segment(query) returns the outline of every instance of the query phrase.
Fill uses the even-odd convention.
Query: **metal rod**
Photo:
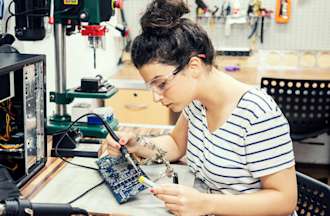
[[[94,69],[96,69],[96,48],[94,45],[93,50],[93,57],[94,65]]]
[[[54,28],[55,48],[55,78],[56,82],[55,91],[58,93],[65,93],[66,89],[66,55],[65,46],[66,48],[65,39],[65,25],[59,24],[55,24]],[[55,114],[58,115],[62,116],[67,115],[67,112],[66,105],[58,104],[56,104],[56,110]]]

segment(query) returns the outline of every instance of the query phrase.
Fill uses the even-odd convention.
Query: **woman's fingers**
[[[121,156],[121,154],[119,150],[117,149],[116,149],[109,147],[107,150],[108,155],[112,156],[113,157],[117,157]]]
[[[119,149],[120,148],[120,144],[115,141],[109,134],[106,138],[106,140],[107,144],[111,146],[116,147]]]
[[[158,198],[165,202],[165,203],[172,204],[180,204],[180,201],[178,197],[176,196],[168,195],[161,194],[157,195],[157,197]]]

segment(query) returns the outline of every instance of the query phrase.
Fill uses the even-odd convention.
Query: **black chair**
[[[297,205],[296,210],[299,216],[330,216],[330,186],[316,180],[301,173],[296,172],[297,176],[298,192],[298,201]]]
[[[325,132],[329,132],[330,128],[329,126],[330,114],[330,80],[296,80],[288,79],[266,78],[262,78],[261,83],[261,88],[264,88],[268,94],[272,96],[288,120],[290,127],[291,138],[296,141],[317,136],[318,135]]]

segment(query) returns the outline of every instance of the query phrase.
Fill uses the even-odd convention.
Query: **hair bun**
[[[153,0],[149,5],[146,11],[142,17],[140,21],[143,32],[148,34],[155,35],[167,35],[180,24],[180,19],[184,14],[189,13],[189,9],[185,3],[181,0]]]

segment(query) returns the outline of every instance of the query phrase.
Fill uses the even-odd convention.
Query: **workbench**
[[[105,184],[103,184],[84,196],[80,199],[72,204],[73,206],[85,209],[89,212],[93,212],[98,214],[125,215],[143,215],[147,216],[162,215],[170,215],[165,208],[162,202],[152,195],[152,193],[147,189],[139,193],[135,198],[128,202],[120,205],[118,204],[109,189]],[[98,184],[102,179],[98,172],[67,164],[58,174],[33,197],[32,196],[31,201],[41,203],[45,202],[50,203],[64,203],[72,200],[93,186]],[[189,171],[187,166],[181,165],[173,165],[174,170],[179,173],[179,182],[184,185],[192,187],[194,178],[193,174]],[[141,167],[151,180],[158,177],[160,172],[161,172],[166,168],[163,165],[143,166]],[[71,162],[97,168],[95,161],[97,159],[87,158],[83,158],[75,157]],[[172,179],[165,177],[156,182],[157,184],[170,183]]]
[[[70,165],[58,158],[48,158],[46,166],[21,189],[22,196],[35,202],[51,202],[62,203],[70,201],[88,189],[100,182],[101,178],[96,171],[86,169]],[[86,209],[94,216],[119,215],[169,215],[161,202],[152,196],[148,190],[141,192],[135,200],[119,206],[109,190],[106,185],[102,185],[91,192],[73,204],[74,206]],[[157,135],[168,134],[172,128],[171,126],[165,126],[157,128],[127,125],[118,127],[120,131],[132,132],[141,135]],[[325,177],[328,179],[328,183],[330,186],[330,171],[327,166],[311,165],[297,164],[295,169],[316,178]],[[179,175],[179,183],[188,186],[193,186],[194,180],[194,176],[182,162],[173,165],[175,170]],[[144,171],[152,178],[156,177],[165,167],[161,165],[143,166]],[[77,158],[72,158],[71,162],[92,166],[96,168],[95,159],[87,158]],[[164,178],[158,183],[170,183],[172,179]],[[103,144],[102,149],[103,152],[105,148]],[[51,145],[51,140],[48,141]]]
[[[62,203],[68,202],[101,181],[101,177],[97,171],[89,170],[68,164],[58,158],[49,158],[45,167],[24,186],[21,190],[23,197],[29,199],[33,202]],[[159,200],[152,196],[148,189],[138,194],[137,198],[130,202],[120,205],[118,205],[110,191],[105,184],[103,184],[73,204],[71,205],[85,209],[93,215],[108,215],[109,212],[113,215],[170,215]],[[158,135],[167,134],[173,127],[167,126],[157,128],[128,126],[122,126],[118,128],[121,131],[133,132],[139,135]],[[188,186],[193,186],[194,177],[187,167],[181,163],[172,165],[174,169],[179,175],[179,183]],[[142,166],[142,168],[151,179],[155,179],[166,167],[163,165]],[[95,158],[83,158],[75,157],[70,162],[91,166],[96,168]],[[172,179],[165,177],[156,182],[160,184],[165,183],[171,183]],[[102,145],[103,152],[106,146]],[[50,138],[48,143],[52,144]]]

